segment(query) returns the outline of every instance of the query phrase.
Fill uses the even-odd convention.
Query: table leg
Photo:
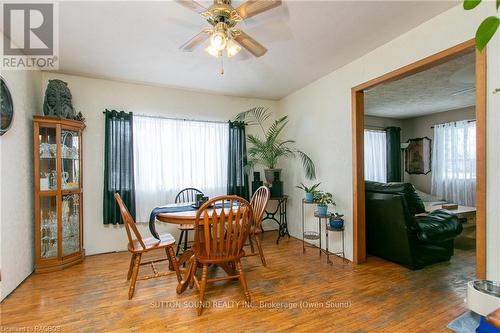
[[[304,219],[305,221],[304,205],[304,201],[302,201],[301,212],[302,210],[302,245],[303,253],[305,253],[305,245],[304,234],[305,224]]]
[[[181,266],[188,262],[194,254],[194,251],[191,249],[189,249],[185,251],[187,252],[183,252],[179,258],[178,262],[179,266]]]
[[[179,259],[179,267],[187,261],[189,261],[188,267],[184,272],[184,276],[183,276],[181,281],[177,286],[177,290],[176,290],[178,294],[182,294],[187,288],[191,282],[191,279],[193,279],[193,275],[195,271],[196,273],[196,268],[194,264],[194,252],[190,249],[183,253]]]
[[[319,243],[319,256],[321,256],[322,252],[322,245],[321,238],[322,240],[321,233],[321,217],[318,217],[318,227]]]
[[[344,263],[346,261],[345,257],[344,242],[344,231],[342,231],[342,259]]]
[[[276,244],[278,244],[281,237],[283,237],[283,229],[282,212],[282,201],[281,199],[278,203],[278,211],[279,217],[278,215],[279,220],[278,225],[278,237],[276,241]]]
[[[325,235],[326,247],[327,263],[332,264],[332,262],[329,257],[330,253],[329,252],[329,238],[328,225],[328,220],[329,219],[325,218]]]
[[[278,237],[276,243],[277,245],[279,242],[280,238],[285,237],[287,234],[290,239],[289,231],[288,233],[287,221],[286,212],[287,198],[280,200],[278,204],[279,215],[279,219],[278,226],[279,224]]]

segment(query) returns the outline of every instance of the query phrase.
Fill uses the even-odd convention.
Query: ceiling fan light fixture
[[[222,52],[220,51],[219,51],[211,45],[210,45],[204,49],[209,54],[217,58],[220,57]]]
[[[213,32],[210,38],[210,45],[218,51],[221,51],[225,49],[227,44],[228,39],[227,36],[227,27],[224,22],[219,22],[215,27]]]
[[[218,51],[222,51],[226,47],[227,41],[227,39],[224,33],[220,32],[216,32],[214,33],[213,33],[210,39],[210,41],[211,47],[212,47]]]
[[[227,42],[227,46],[226,49],[228,58],[230,58],[234,56],[240,52],[242,47],[232,40],[230,40]]]

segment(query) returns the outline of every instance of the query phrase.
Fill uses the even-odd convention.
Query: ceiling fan
[[[256,57],[261,57],[267,52],[266,48],[236,26],[239,22],[281,5],[281,0],[249,0],[234,9],[231,4],[231,0],[214,0],[214,3],[208,8],[193,0],[174,0],[179,4],[199,14],[204,17],[211,27],[206,28],[182,45],[180,49],[187,52],[192,52],[195,48],[199,46],[209,39],[211,41],[206,49],[209,54],[222,60],[224,50],[229,58],[235,56],[243,47]]]

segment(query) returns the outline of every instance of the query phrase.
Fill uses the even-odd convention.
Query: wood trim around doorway
[[[486,51],[480,52],[475,49],[475,40],[472,39],[403,67],[366,82],[351,89],[352,97],[352,117],[353,171],[353,262],[359,264],[366,261],[365,199],[364,164],[364,91],[377,85],[400,79],[425,70],[467,53],[475,51],[476,57],[476,143],[476,210],[476,277],[482,279],[486,278]]]

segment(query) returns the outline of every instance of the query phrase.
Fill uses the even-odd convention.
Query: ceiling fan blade
[[[244,32],[240,30],[237,30],[234,35],[234,40],[243,47],[256,57],[259,57],[264,55],[267,51],[268,50],[254,39]]]
[[[281,5],[283,1],[279,0],[249,0],[242,4],[235,9],[236,12],[242,20],[249,18],[265,11],[272,9]]]
[[[185,7],[200,14],[201,14],[207,11],[207,8],[206,8],[197,2],[193,0],[173,0],[176,2],[184,7]]]
[[[187,52],[191,52],[197,47],[203,43],[207,40],[210,34],[210,29],[205,29],[196,35],[185,43],[180,47],[181,50]]]

